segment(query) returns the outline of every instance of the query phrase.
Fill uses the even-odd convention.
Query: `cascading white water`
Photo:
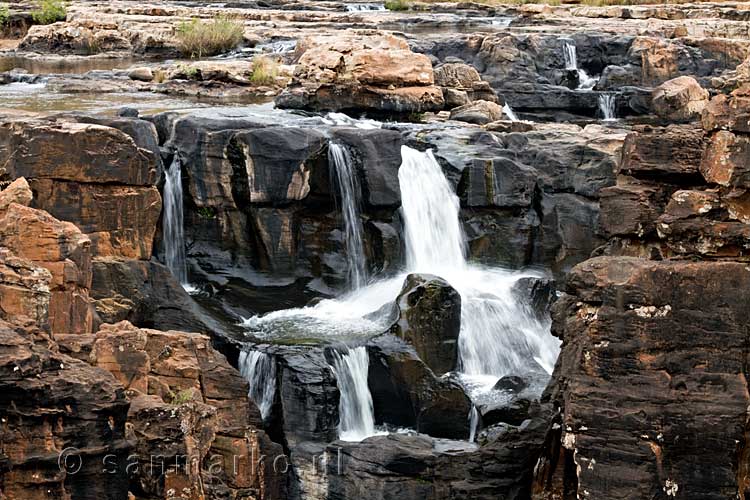
[[[563,42],[563,52],[566,70],[575,70],[578,74],[578,85],[577,89],[582,90],[591,90],[598,82],[599,78],[589,76],[585,70],[579,68],[577,62],[577,51],[576,46],[572,40],[565,39]]]
[[[565,64],[565,69],[570,70],[578,70],[577,61],[577,57],[576,46],[569,40],[563,40],[563,52]]]
[[[521,375],[541,369],[551,374],[559,349],[559,343],[549,332],[549,319],[541,320],[513,293],[513,286],[520,278],[541,276],[533,272],[514,272],[471,264],[465,259],[465,241],[460,220],[459,200],[431,151],[423,152],[402,146],[402,164],[399,170],[407,263],[405,272],[392,278],[377,281],[336,299],[324,300],[311,307],[278,311],[266,315],[245,320],[244,324],[256,335],[274,336],[287,331],[295,338],[306,335],[318,338],[345,337],[367,337],[380,333],[389,326],[389,319],[385,314],[375,317],[369,315],[394,299],[398,294],[407,275],[416,271],[441,276],[461,294],[462,304],[459,343],[459,368],[470,391],[487,391],[500,377],[511,374]],[[371,403],[369,392],[361,386],[361,390],[348,392],[352,399],[347,400],[345,408],[368,408]],[[366,385],[366,370],[359,364],[361,385]],[[348,358],[348,364],[354,363],[354,358]]]
[[[238,365],[240,373],[249,384],[250,389],[248,395],[251,400],[254,401],[259,408],[262,418],[265,420],[269,417],[275,396],[276,378],[276,366],[272,356],[259,351],[243,351],[239,354]]]
[[[185,249],[183,219],[183,196],[181,176],[181,165],[179,159],[175,158],[166,172],[163,196],[164,203],[162,221],[164,248],[164,262],[174,276],[184,287],[188,285],[185,257]]]
[[[515,122],[513,121],[518,121],[518,119],[515,113],[510,105],[506,102],[503,107],[502,110],[503,112],[510,121]]]
[[[367,282],[366,260],[364,249],[362,220],[360,216],[361,190],[350,152],[345,146],[331,141],[328,152],[329,164],[332,168],[331,176],[334,184],[338,186],[341,202],[341,212],[344,219],[345,232],[344,236],[346,251],[348,285],[355,290],[361,287]]]
[[[333,362],[332,366],[340,393],[339,414],[339,438],[348,441],[359,441],[376,434],[374,420],[374,414],[372,398],[367,381],[369,366],[369,359],[366,347],[360,346],[342,354],[337,351],[333,351]]]
[[[476,406],[472,405],[472,408],[469,414],[469,427],[470,431],[469,442],[474,442],[476,438],[477,431],[479,427],[479,412]]]
[[[381,11],[385,11],[386,9],[384,4],[376,3],[353,3],[346,6],[347,12],[358,12]]]
[[[611,121],[616,120],[616,104],[615,95],[611,93],[601,93],[598,100],[599,108],[602,116],[605,121]]]

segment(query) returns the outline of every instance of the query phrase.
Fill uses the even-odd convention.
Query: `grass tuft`
[[[387,0],[384,5],[387,10],[394,11],[405,11],[409,9],[409,4],[408,0]]]
[[[250,76],[250,80],[254,85],[261,86],[274,84],[279,73],[278,64],[274,59],[264,56],[257,56],[253,59],[252,66],[252,71]]]
[[[180,51],[187,57],[198,58],[216,55],[229,51],[235,48],[242,42],[244,34],[244,25],[242,21],[221,16],[209,21],[203,21],[196,19],[180,23],[177,29],[176,37]]]
[[[66,3],[61,0],[42,0],[37,4],[37,8],[31,12],[33,20],[37,23],[42,25],[51,24],[60,21],[65,21],[67,17],[67,10]]]
[[[0,28],[1,28],[7,24],[10,18],[10,13],[8,5],[3,3],[4,4],[0,4]]]

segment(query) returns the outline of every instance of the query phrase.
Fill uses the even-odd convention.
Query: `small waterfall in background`
[[[513,121],[518,121],[518,119],[515,113],[510,105],[506,102],[503,107],[502,110],[503,112],[510,121],[515,122]]]
[[[376,3],[361,3],[357,4],[348,4],[345,9],[349,12],[358,12],[381,11],[385,11],[386,9],[384,4]]]
[[[341,209],[345,227],[345,241],[347,264],[348,285],[355,290],[361,287],[367,282],[366,260],[364,251],[363,228],[360,215],[360,206],[362,195],[358,179],[350,153],[346,147],[333,142],[329,144],[328,158],[333,172],[339,191],[342,205]]]
[[[578,70],[577,61],[577,56],[576,47],[572,41],[568,40],[563,40],[563,50],[565,65],[565,70]]]
[[[248,396],[259,408],[263,421],[269,417],[275,396],[276,378],[276,365],[272,356],[259,351],[243,351],[239,353],[238,364],[240,373],[250,386]]]
[[[167,170],[163,192],[163,211],[162,220],[164,251],[164,262],[174,276],[184,287],[188,287],[185,253],[184,231],[183,224],[183,194],[181,178],[181,163],[176,157]]]
[[[372,397],[368,385],[369,356],[365,347],[361,346],[342,354],[337,351],[333,351],[333,363],[332,368],[335,374],[340,393],[339,414],[339,438],[348,441],[359,441],[376,434],[374,420],[374,414]]]
[[[616,104],[615,95],[611,93],[601,93],[598,100],[599,108],[602,116],[605,121],[612,121],[617,119],[616,114]]]
[[[573,40],[565,39],[563,41],[563,53],[566,70],[575,70],[578,74],[578,81],[579,81],[577,89],[582,90],[591,90],[598,82],[599,78],[589,76],[585,70],[579,68],[577,62],[577,51],[576,46]]]

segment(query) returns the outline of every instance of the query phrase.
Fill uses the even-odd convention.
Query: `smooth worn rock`
[[[656,114],[662,118],[672,121],[688,121],[699,117],[708,103],[709,97],[708,91],[702,88],[694,78],[686,76],[682,76],[663,83],[653,90],[653,107]]]
[[[4,217],[11,203],[15,203],[24,206],[29,206],[31,203],[33,198],[33,194],[26,179],[21,177],[12,182],[0,192],[0,218]]]
[[[410,274],[406,278],[396,302],[399,312],[399,318],[392,328],[393,333],[411,344],[428,367],[438,375],[454,370],[456,366],[458,354],[458,341],[461,319],[461,296],[444,280],[436,276],[420,274]]]
[[[479,100],[451,110],[450,119],[460,121],[481,125],[500,120],[503,116],[502,107],[494,102]]]

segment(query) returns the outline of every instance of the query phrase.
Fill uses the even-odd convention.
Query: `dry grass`
[[[260,86],[266,86],[274,84],[279,73],[278,62],[270,57],[264,56],[256,56],[253,60],[252,65],[252,69],[250,77],[250,81],[255,85]]]
[[[203,21],[195,19],[182,23],[178,26],[176,36],[179,48],[186,57],[198,58],[216,55],[229,51],[235,48],[242,42],[244,34],[244,22],[226,17],[218,17],[210,21]]]

